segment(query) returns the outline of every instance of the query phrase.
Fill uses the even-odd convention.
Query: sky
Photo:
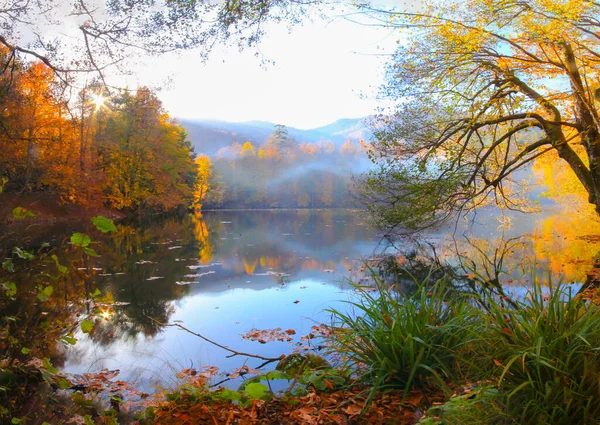
[[[130,75],[109,75],[108,67],[104,72],[110,84],[119,87],[135,88],[143,85],[160,90],[157,94],[172,117],[188,119],[216,119],[230,121],[260,120],[306,129],[322,126],[341,118],[359,118],[375,113],[380,103],[376,98],[379,88],[384,83],[384,65],[394,51],[400,35],[387,28],[359,24],[349,19],[365,21],[365,16],[354,14],[344,16],[344,6],[340,3],[328,12],[329,19],[306,19],[303,24],[288,28],[288,22],[278,24],[271,22],[265,25],[265,34],[258,48],[250,48],[240,52],[237,46],[232,47],[218,46],[211,53],[208,61],[202,62],[199,51],[187,51],[149,58],[135,49],[122,67],[129,68]],[[86,50],[80,27],[92,18],[74,12],[72,1],[55,0],[50,18],[42,8],[32,17],[32,21],[4,23],[15,27],[14,35],[22,43],[32,43],[35,50],[38,35],[51,47],[56,39],[65,60]],[[87,9],[92,11],[93,19],[102,23],[107,16],[104,0],[86,0]],[[388,9],[401,4],[401,0],[389,0],[384,5]],[[78,86],[84,87],[89,76],[82,72]],[[0,23],[7,17],[0,13]]]
[[[293,28],[290,33],[285,26],[270,26],[259,48],[259,58],[254,50],[240,52],[236,47],[215,49],[207,63],[202,63],[197,52],[191,51],[153,59],[142,66],[135,74],[136,84],[145,84],[155,87],[162,87],[159,96],[167,110],[173,117],[189,119],[216,119],[230,121],[258,120],[284,124],[288,126],[305,129],[321,126],[342,118],[364,117],[375,112],[379,103],[376,98],[378,89],[384,80],[384,65],[395,48],[398,35],[387,29],[360,25],[338,17],[330,22],[318,20]],[[275,62],[265,64],[261,59]]]

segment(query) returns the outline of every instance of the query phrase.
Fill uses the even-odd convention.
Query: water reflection
[[[367,226],[356,210],[234,211],[208,212],[203,215],[164,219],[153,222],[119,224],[115,234],[103,235],[90,228],[60,229],[55,232],[56,245],[64,244],[58,258],[65,264],[75,259],[75,252],[67,243],[71,230],[86,231],[97,244],[94,248],[103,256],[77,262],[78,276],[57,286],[54,301],[63,304],[65,318],[91,312],[97,321],[93,334],[76,333],[78,343],[55,356],[55,363],[75,373],[105,368],[121,370],[121,378],[136,382],[146,389],[155,383],[170,384],[179,369],[192,366],[215,365],[226,371],[239,367],[244,359],[226,357],[223,351],[195,337],[159,323],[179,323],[237,350],[275,356],[291,351],[316,321],[329,319],[323,311],[352,294],[345,278],[361,279],[361,259],[386,251],[394,253],[400,263],[412,252],[417,256],[434,255],[454,266],[468,264],[479,272],[499,267],[505,271],[499,282],[506,287],[516,286],[516,279],[528,279],[531,267],[547,270],[570,281],[582,282],[596,270],[594,261],[600,250],[600,222],[593,216],[583,221],[579,215],[547,212],[536,216],[510,213],[499,216],[497,211],[481,210],[470,222],[462,221],[414,240],[402,239],[391,244],[380,239],[375,231]],[[253,328],[264,329],[278,327],[297,331],[292,343],[276,342],[266,344],[245,340],[238,336]],[[75,310],[70,301],[77,298],[95,300],[98,311]],[[47,235],[34,240],[49,239]]]
[[[101,313],[93,335],[78,335],[80,341],[70,354],[64,366],[75,373],[104,367],[120,369],[127,379],[135,379],[145,385],[155,381],[168,383],[178,368],[194,365],[216,365],[224,369],[239,367],[241,359],[224,359],[225,353],[195,337],[171,328],[162,328],[160,324],[179,321],[211,338],[240,350],[276,356],[291,350],[293,345],[282,343],[261,344],[240,339],[239,335],[254,327],[259,329],[279,327],[296,329],[298,336],[308,332],[323,310],[344,297],[340,292],[346,286],[344,278],[360,264],[359,260],[372,254],[379,241],[375,231],[366,226],[357,211],[302,211],[215,212],[139,225],[120,225],[117,234],[102,239],[102,257],[91,260],[86,270],[93,284],[110,300],[111,310],[103,317]]]

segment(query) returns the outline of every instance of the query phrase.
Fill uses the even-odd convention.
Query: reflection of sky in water
[[[110,293],[116,302],[121,303],[114,318],[103,323],[92,338],[79,334],[79,343],[70,349],[64,368],[72,373],[105,368],[121,370],[121,378],[136,382],[147,388],[152,382],[171,383],[180,368],[214,365],[226,372],[241,366],[245,359],[241,357],[226,358],[227,352],[181,330],[171,327],[160,330],[147,316],[166,322],[181,323],[190,329],[233,349],[268,356],[278,356],[293,350],[294,344],[279,342],[263,344],[242,339],[239,335],[253,329],[295,329],[294,343],[309,332],[315,322],[330,320],[324,310],[347,298],[348,285],[344,283],[346,277],[357,277],[358,260],[388,248],[354,211],[256,211],[207,213],[201,218],[187,217],[181,221],[171,219],[144,226],[121,226],[118,234],[106,239],[99,248],[103,258],[92,260],[89,266],[97,268],[92,278],[104,294]],[[506,257],[504,267],[514,275],[503,278],[508,291],[521,297],[525,292],[515,282],[529,278],[530,271],[520,269],[519,264],[540,264],[540,268],[550,269],[555,276],[565,272],[568,280],[582,280],[590,268],[600,240],[587,237],[587,233],[600,234],[598,223],[583,228],[554,220],[552,214],[530,215],[510,213],[499,219],[496,211],[481,210],[469,226],[465,220],[421,238],[419,242],[429,241],[435,244],[437,254],[452,264],[458,264],[452,253],[456,247],[467,258],[478,261],[473,249],[462,236],[467,234],[471,243],[490,254],[507,239],[521,237]],[[401,251],[411,251],[414,242],[407,239],[395,243]],[[250,359],[247,365],[255,367],[262,362]]]
[[[345,278],[360,264],[358,260],[371,255],[380,244],[375,232],[364,225],[357,213],[349,211],[289,212],[227,212],[206,214],[201,223],[196,219],[185,219],[179,228],[172,225],[163,233],[158,228],[134,230],[117,242],[104,243],[103,249],[128,247],[128,252],[114,259],[105,255],[94,266],[98,269],[95,279],[104,294],[110,290],[116,301],[129,304],[117,307],[128,313],[114,319],[116,330],[111,330],[111,322],[103,321],[102,336],[96,335],[91,339],[81,334],[65,365],[65,370],[76,373],[105,368],[121,370],[121,378],[137,382],[147,388],[151,382],[172,383],[176,372],[182,368],[216,365],[224,372],[244,365],[244,357],[226,358],[227,352],[195,336],[173,327],[168,327],[157,334],[144,336],[142,331],[129,336],[118,328],[134,328],[132,316],[143,322],[143,313],[153,313],[161,320],[182,324],[192,330],[233,349],[273,357],[290,352],[315,323],[330,321],[324,310],[347,298]],[[277,327],[296,330],[293,342],[270,342],[266,344],[243,339],[239,336],[253,328],[268,329]],[[255,368],[261,360],[249,359],[248,365]],[[195,238],[182,236],[189,231]],[[112,332],[115,336],[110,339],[105,336]],[[124,269],[126,274],[115,274]]]

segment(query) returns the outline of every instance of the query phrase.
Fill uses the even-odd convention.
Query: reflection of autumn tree
[[[548,154],[536,160],[533,169],[538,181],[544,185],[546,189],[543,195],[557,202],[561,206],[570,208],[568,213],[572,213],[572,209],[575,207],[580,210],[589,210],[588,195],[571,169],[553,153]],[[581,146],[576,146],[576,150],[582,150]]]
[[[534,168],[535,174],[538,179],[546,188],[544,195],[556,202],[554,213],[543,220],[537,227],[534,244],[536,257],[548,264],[554,274],[563,275],[566,279],[584,282],[589,274],[594,274],[594,261],[600,251],[600,221],[592,205],[588,203],[588,194],[579,182],[572,170],[567,166],[555,155],[546,155],[536,161]],[[575,146],[579,151],[584,149],[580,146]]]
[[[589,217],[575,212],[569,214],[555,214],[543,220],[538,227],[535,235],[534,246],[536,258],[546,263],[553,273],[557,275],[562,275],[569,281],[573,280],[582,282],[586,280],[586,275],[593,269],[594,260],[600,251],[600,220],[593,216]]]
[[[192,228],[194,236],[199,247],[199,252],[198,256],[199,260],[202,264],[207,264],[211,263],[213,255],[213,247],[209,237],[210,234],[206,222],[202,218],[202,214],[195,214],[192,218]]]

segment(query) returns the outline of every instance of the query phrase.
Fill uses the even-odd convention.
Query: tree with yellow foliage
[[[199,155],[195,161],[197,168],[196,182],[194,194],[194,206],[196,210],[201,210],[202,204],[208,193],[210,186],[210,181],[212,174],[212,165],[209,157],[205,155]]]
[[[529,169],[532,162],[548,153],[554,153],[571,171],[587,194],[589,202],[600,212],[600,122],[597,109],[600,91],[600,3],[583,0],[543,0],[521,1],[495,0],[468,0],[464,2],[441,2],[425,7],[420,12],[394,12],[365,7],[365,11],[385,21],[386,26],[407,29],[406,36],[389,67],[384,95],[402,100],[392,114],[383,115],[371,155],[382,166],[366,179],[363,193],[379,224],[388,228],[401,225],[415,230],[438,223],[456,212],[474,208],[492,200],[507,208],[522,209],[526,206],[517,195],[522,178],[517,172]]]

